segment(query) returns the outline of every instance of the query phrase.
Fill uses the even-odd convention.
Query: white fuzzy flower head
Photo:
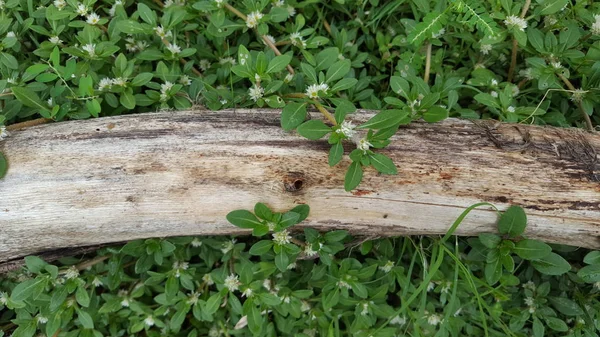
[[[430,325],[435,326],[442,322],[442,318],[440,315],[436,314],[432,314],[427,317],[427,321]]]
[[[173,36],[171,31],[165,31],[164,27],[161,25],[158,26],[154,28],[154,30],[157,35],[158,36],[162,39]]]
[[[554,69],[559,69],[563,68],[562,64],[560,63],[562,62],[554,61],[550,63],[551,65]]]
[[[79,276],[79,272],[77,268],[75,266],[71,266],[65,273],[65,278],[68,279],[74,279],[78,277]]]
[[[224,7],[222,6],[225,4],[225,0],[214,0],[215,3],[218,8]]]
[[[362,307],[361,315],[364,316],[368,315],[368,310],[369,308],[368,303],[364,303],[363,302]]]
[[[284,0],[276,0],[272,2],[272,5],[275,7],[281,7],[285,4]]]
[[[37,315],[36,318],[38,324],[44,324],[48,322],[48,318],[40,315]]]
[[[534,78],[533,74],[532,73],[532,69],[530,68],[525,68],[527,69],[520,70],[519,73],[520,76],[528,80],[533,80]]]
[[[8,296],[6,292],[0,292],[0,305],[6,305],[6,304],[8,301]]]
[[[295,16],[296,12],[295,8],[291,6],[288,5],[287,8],[288,13],[289,17],[291,17]]]
[[[594,15],[595,21],[590,28],[590,32],[594,35],[600,35],[600,14]]]
[[[282,230],[284,231],[277,232],[272,234],[274,242],[279,245],[284,245],[290,243],[290,241],[292,238],[287,230]]]
[[[490,54],[489,53],[492,49],[492,45],[488,44],[481,44],[479,49],[480,49],[481,54],[486,55]]]
[[[308,302],[304,301],[301,302],[301,306],[300,310],[303,312],[309,311],[311,308],[310,304]]]
[[[391,271],[395,264],[393,261],[388,260],[385,265],[377,267],[381,270],[386,273],[389,273]]]
[[[169,96],[165,93],[161,93],[159,96],[159,100],[162,102],[166,102],[168,100]]]
[[[507,17],[504,21],[505,25],[510,28],[514,27],[520,30],[520,31],[524,31],[527,27],[527,23],[524,19],[514,15],[512,15]]]
[[[497,98],[499,96],[497,92],[495,91],[491,91],[490,94],[492,97]]]
[[[211,67],[211,63],[207,60],[205,59],[201,59],[199,63],[199,66],[202,71],[206,71],[207,70]]]
[[[7,79],[7,83],[12,84],[17,84],[17,78],[15,77],[11,77]]]
[[[336,130],[336,133],[341,134],[348,138],[352,138],[356,132],[354,129],[355,125],[349,121],[344,121],[340,126],[340,128]]]
[[[305,246],[304,253],[305,255],[309,257],[315,256],[317,253],[318,252],[312,249],[312,244],[308,244]]]
[[[508,112],[513,113],[515,112],[515,107],[513,106],[509,106],[507,109]]]
[[[127,79],[122,77],[118,77],[113,79],[112,80],[112,84],[116,86],[118,86],[125,87],[127,83]]]
[[[213,282],[212,278],[210,274],[206,274],[202,277],[202,281],[206,283],[209,286],[214,285],[214,280]]]
[[[357,149],[362,150],[365,155],[366,153],[373,145],[364,138],[362,138],[356,143],[357,147]]]
[[[264,88],[258,85],[256,85],[250,88],[248,94],[253,101],[256,102],[261,98],[263,97],[264,93]]]
[[[286,83],[288,83],[292,81],[294,76],[293,74],[289,73],[285,76],[284,81]]]
[[[52,36],[49,38],[49,42],[55,45],[57,45],[63,42],[58,36]]]
[[[529,281],[525,283],[521,286],[525,289],[529,289],[533,291],[535,291],[536,287],[535,283],[531,281]]]
[[[0,126],[0,141],[5,139],[6,138],[11,134],[7,131],[5,126]]]
[[[224,283],[225,287],[227,287],[229,291],[233,292],[238,290],[241,283],[239,280],[239,276],[234,274],[230,274],[225,280]]]
[[[299,32],[295,32],[295,33],[290,34],[290,41],[293,46],[305,48],[306,47],[306,43],[303,39]]]
[[[192,247],[196,248],[202,246],[202,244],[203,244],[201,240],[197,238],[194,238],[190,244]]]
[[[253,28],[257,27],[260,20],[261,19],[262,19],[264,15],[258,11],[254,11],[254,12],[249,13],[246,19],[246,24],[248,28]]]
[[[181,272],[188,269],[189,267],[189,263],[187,262],[183,262],[175,261],[172,266],[172,268],[175,272],[175,277],[178,278],[181,276]]]
[[[221,65],[228,64],[228,63],[233,66],[234,65],[237,63],[235,59],[231,57],[224,57],[226,58],[221,58],[220,57],[219,62]]]
[[[223,243],[221,250],[223,254],[227,254],[229,251],[233,250],[236,241],[237,240],[233,239],[230,241],[226,241],[228,242]],[[223,104],[227,103],[225,102],[226,103],[221,103]]]
[[[67,4],[65,0],[55,0],[53,3],[54,5],[59,11],[63,9]]]
[[[105,90],[106,89],[110,89],[112,85],[113,81],[112,79],[108,78],[105,78],[101,79],[98,86],[98,90],[101,91]]]
[[[498,85],[498,81],[496,79],[492,79],[491,82],[491,86],[496,86]]]
[[[174,85],[173,83],[169,81],[165,81],[165,83],[161,84],[161,93],[166,93],[170,90],[171,90]]]
[[[275,38],[271,35],[265,35],[264,38],[265,38],[270,42],[272,43],[270,44],[274,44],[276,43]],[[263,44],[267,45],[267,44],[263,39]]]
[[[432,33],[432,37],[435,38],[439,38],[445,34],[445,28],[440,29],[438,32],[435,33]]]
[[[527,306],[531,307],[534,306],[535,303],[534,298],[530,297],[526,297],[524,300],[524,302]]]
[[[91,282],[94,287],[98,287],[103,285],[102,281],[97,277],[93,277],[95,278]]]
[[[398,325],[401,326],[405,324],[406,324],[407,319],[405,316],[399,317],[401,316],[397,315],[390,321],[390,324],[394,325]]]
[[[352,289],[352,286],[348,283],[342,280],[341,280],[336,283],[336,284],[339,288],[343,288]]]
[[[87,15],[89,10],[88,7],[83,4],[79,3],[76,8],[76,13],[81,16],[85,16]]]
[[[148,327],[154,326],[155,322],[152,316],[147,316],[144,320],[144,324]]]
[[[124,298],[120,303],[122,307],[129,307],[130,303],[129,299],[128,298]]]
[[[82,50],[88,53],[89,57],[94,57],[96,56],[95,51],[96,44],[87,44],[83,46],[82,45]]]
[[[429,292],[435,288],[435,284],[434,282],[430,282],[427,287],[426,291]]]
[[[192,82],[188,75],[182,75],[179,81],[179,83],[186,86],[191,84]]]
[[[8,38],[9,37],[16,37],[16,35],[14,31],[10,31],[6,33],[6,37]]]
[[[169,44],[167,47],[168,50],[174,55],[175,55],[181,52],[181,48],[176,44]]]
[[[87,15],[86,19],[86,23],[93,25],[94,25],[98,24],[100,20],[100,16],[99,15],[95,13],[90,13],[92,14]]]
[[[248,298],[253,296],[253,290],[250,288],[246,288],[242,293],[242,297],[246,297]]]

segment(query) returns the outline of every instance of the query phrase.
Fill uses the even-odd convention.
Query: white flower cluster
[[[505,25],[510,28],[514,27],[520,30],[520,31],[524,31],[527,27],[527,23],[525,19],[519,17],[514,15],[512,15],[507,17],[504,21]]]
[[[234,274],[230,274],[225,280],[224,283],[225,287],[227,287],[229,291],[233,292],[238,290],[241,283],[239,280],[239,276]]]
[[[524,301],[527,306],[528,306],[528,310],[530,313],[534,313],[536,310],[536,306],[534,298],[530,297],[526,297]]]
[[[292,238],[287,230],[282,230],[284,231],[277,232],[272,234],[274,242],[279,245],[284,245],[290,243],[290,242]]]
[[[295,33],[290,34],[290,41],[292,45],[297,47],[306,48],[307,46],[306,42],[303,39],[300,33],[299,32],[295,32]]]
[[[600,35],[600,14],[598,14],[594,16],[595,22],[591,25],[590,30],[592,34],[596,35]]]
[[[264,15],[258,11],[254,11],[247,15],[246,22],[247,27],[249,28],[253,28],[257,27],[259,22],[263,17]]]
[[[172,268],[175,272],[175,277],[178,278],[181,276],[181,272],[188,269],[189,267],[189,263],[187,262],[183,262],[175,261],[172,266]]]
[[[119,78],[105,78],[101,79],[98,85],[98,89],[99,91],[103,91],[107,89],[111,89],[112,85],[117,86],[125,87],[127,84],[127,79],[122,77],[117,77]]]
[[[114,4],[113,4],[109,10],[109,15],[112,17],[114,17],[116,13],[116,10],[117,6],[122,5],[124,5],[123,4],[122,0],[116,0]]]
[[[253,87],[249,88],[248,94],[253,101],[256,102],[261,98],[263,97],[264,93],[264,88],[263,88],[259,85],[254,85]]]
[[[220,58],[219,60],[219,64],[223,65],[228,63],[232,66],[236,65],[237,63],[235,59],[231,57],[226,57],[224,58]]]
[[[65,0],[55,0],[53,3],[53,4],[60,12],[67,4]],[[4,3],[4,2],[5,1],[1,2]]]
[[[166,8],[170,7],[174,5],[179,6],[185,6],[186,2],[185,0],[166,0],[164,4],[164,8]]]
[[[85,16],[88,14],[89,8],[83,4],[79,3],[78,3],[76,7],[76,13],[81,16]]]
[[[165,102],[168,100],[169,96],[169,90],[171,90],[174,84],[173,83],[169,81],[165,81],[165,83],[161,84],[161,88],[160,99],[161,102]]]
[[[144,319],[144,323],[147,327],[151,327],[152,326],[156,323],[155,322],[152,316],[150,315],[148,316]]]
[[[181,48],[176,44],[175,43],[171,43],[167,45],[167,49],[174,55],[176,55],[180,53],[181,52]]]
[[[212,278],[210,274],[206,274],[202,277],[202,281],[206,283],[209,286],[214,285],[214,280],[213,282]]]
[[[307,87],[306,92],[306,96],[309,98],[314,99],[319,98],[319,91],[321,91],[326,94],[329,87],[326,83],[322,83],[320,84],[314,84]]]
[[[352,138],[355,134],[356,132],[355,129],[354,131],[355,125],[349,121],[344,121],[340,126],[340,127],[336,132],[336,133],[341,134],[348,138]]]
[[[157,35],[158,36],[162,39],[173,36],[171,31],[165,31],[164,27],[161,25],[158,26],[154,28],[154,30]]]
[[[386,273],[389,273],[391,271],[395,264],[393,261],[388,260],[385,265],[377,267],[381,270]]]
[[[581,88],[577,89],[572,92],[571,100],[574,102],[580,102],[583,100],[584,96],[587,91],[586,91]]]
[[[63,41],[57,36],[52,36],[49,38],[49,42],[55,45],[61,44]]]
[[[201,59],[199,63],[199,66],[202,71],[204,71],[208,70],[211,66],[211,62],[205,59]]]
[[[75,266],[71,266],[65,273],[65,278],[68,279],[74,279],[78,277],[79,276],[79,272],[77,268]]]
[[[222,244],[222,246],[221,250],[223,254],[227,254],[229,251],[233,250],[234,246],[236,242],[236,239],[233,239],[229,241]]]
[[[86,23],[91,24],[89,25],[94,25],[98,24],[100,20],[100,16],[97,14],[93,12],[92,13],[86,16]]]
[[[225,0],[214,0],[215,3],[218,8],[222,8],[225,3],[226,3]]]
[[[10,133],[7,131],[5,126],[0,126],[0,141],[3,140],[9,136],[10,136]]]
[[[435,314],[428,315],[427,317],[427,321],[429,325],[435,326],[441,323],[443,320],[442,316],[434,313]]]
[[[398,325],[401,326],[405,324],[406,324],[407,320],[406,316],[399,317],[401,316],[397,315],[390,321],[390,324],[394,325]]]
[[[356,142],[357,148],[357,149],[362,150],[364,154],[373,146],[370,142],[368,142],[366,138],[362,138]]]
[[[481,44],[479,48],[482,55],[488,55],[489,53],[492,49],[492,45],[490,44]]]
[[[127,50],[131,52],[143,51],[148,45],[147,41],[139,40],[137,42],[133,36],[127,36],[129,37],[125,38],[126,43],[125,45]]]
[[[94,44],[87,44],[81,47],[83,51],[87,52],[89,57],[92,58],[96,56],[95,51],[96,45]]]

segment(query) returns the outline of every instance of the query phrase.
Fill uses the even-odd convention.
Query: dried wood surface
[[[279,112],[272,110],[237,110],[216,112],[196,111],[130,115],[41,125],[15,132],[0,145],[9,161],[9,171],[0,184],[0,263],[7,264],[27,255],[67,248],[91,246],[142,238],[193,235],[239,234],[244,232],[226,222],[225,215],[235,209],[251,209],[256,202],[264,202],[276,210],[286,210],[301,202],[311,205],[311,214],[303,224],[323,230],[342,229],[366,236],[428,235],[443,234],[465,208],[477,202],[488,201],[503,209],[512,204],[522,205],[530,217],[526,236],[549,241],[600,249],[600,136],[578,130],[450,119],[438,124],[415,123],[400,130],[384,153],[392,157],[399,170],[398,176],[380,175],[368,168],[360,188],[351,193],[343,191],[343,178],[350,159],[345,158],[339,166],[331,168],[327,165],[328,145],[326,140],[311,141],[282,130],[279,125]],[[489,207],[473,211],[456,231],[461,236],[493,231],[497,216]],[[365,121],[373,114],[365,111],[352,115],[356,122]]]

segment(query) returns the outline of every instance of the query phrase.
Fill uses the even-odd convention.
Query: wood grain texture
[[[450,119],[438,124],[415,123],[400,130],[384,153],[391,157],[398,166],[398,176],[380,175],[368,168],[360,188],[351,193],[343,191],[343,181],[349,158],[332,168],[327,165],[328,147],[327,140],[311,141],[282,130],[279,125],[279,112],[272,110],[237,110],[216,112],[196,111],[131,115],[42,125],[15,132],[0,145],[9,161],[9,171],[0,184],[0,261],[15,260],[27,255],[71,247],[91,246],[142,238],[193,235],[239,234],[245,232],[225,222],[225,215],[235,209],[251,209],[259,200],[282,212],[302,202],[311,205],[311,215],[303,224],[323,230],[346,229],[358,235],[382,236],[443,234],[467,206],[487,200],[504,210],[510,203],[524,206],[529,217],[528,238],[600,249],[600,136],[578,130]],[[457,230],[460,236],[493,231],[497,216],[493,210],[484,208],[473,211]],[[352,115],[356,122],[364,121],[374,114],[365,111]],[[353,150],[353,144],[347,144],[346,151]]]

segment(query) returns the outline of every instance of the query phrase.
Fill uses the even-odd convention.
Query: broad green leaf
[[[328,162],[330,166],[333,166],[340,162],[342,158],[344,150],[341,142],[340,142],[333,144],[329,152]]]
[[[587,253],[583,260],[585,264],[600,264],[600,251],[594,251]]]
[[[282,272],[284,272],[286,271],[289,264],[289,258],[286,253],[281,252],[275,256],[275,264],[278,269]]]
[[[167,279],[165,286],[165,294],[168,301],[173,300],[179,291],[180,287],[180,286],[178,278],[177,279],[174,275],[170,275]]]
[[[297,131],[300,135],[306,138],[313,140],[317,140],[321,138],[331,131],[331,127],[327,126],[323,121],[319,120],[310,120],[298,126]]]
[[[513,251],[520,257],[527,260],[540,259],[544,257],[550,253],[553,249],[548,245],[540,241],[527,239],[517,242]]]
[[[502,240],[500,236],[490,233],[482,233],[478,235],[479,241],[486,247],[490,249],[496,248],[500,243]]]
[[[498,103],[498,99],[495,98],[489,94],[485,93],[480,93],[476,95],[475,94],[474,98],[476,101],[486,106],[495,108],[499,109],[500,108],[500,104]]]
[[[18,284],[14,288],[11,293],[11,301],[22,301],[27,299],[32,296],[39,294],[39,290],[45,286],[47,279],[41,277],[37,277],[37,278],[24,281]]]
[[[571,270],[571,265],[563,258],[559,255],[555,253],[551,253],[543,258],[534,260],[533,259],[531,263],[536,270],[543,274],[550,275],[561,275]]]
[[[281,125],[284,130],[291,130],[299,126],[306,118],[306,104],[304,103],[290,102],[283,108],[281,118]]]
[[[371,164],[375,169],[381,173],[388,174],[397,174],[397,169],[395,165],[392,160],[388,157],[382,154],[378,153],[374,153],[374,154],[370,156]]]
[[[541,321],[536,317],[534,317],[533,322],[532,328],[533,332],[533,337],[544,337],[545,329],[545,328]]]
[[[77,308],[78,319],[82,326],[86,329],[93,329],[94,327],[94,322],[90,314],[82,310],[78,309]]]
[[[39,97],[35,92],[28,88],[24,87],[12,87],[11,90],[16,98],[26,106],[46,111],[50,111],[44,102],[43,103]]]
[[[120,102],[125,108],[130,109],[130,110],[135,108],[135,104],[136,102],[135,97],[132,93],[131,90],[130,90],[123,92],[120,96]]]
[[[153,74],[148,72],[144,72],[146,73],[141,73],[135,76],[130,83],[132,86],[136,87],[144,85],[149,82],[153,78]]]
[[[594,265],[589,265],[582,268],[577,272],[577,275],[586,282],[588,283],[592,283],[599,282],[600,280],[600,264],[592,264]]]
[[[498,223],[498,229],[501,234],[507,234],[514,237],[521,235],[524,231],[527,224],[527,217],[522,207],[512,205],[502,214]]]
[[[299,214],[291,211],[288,211],[282,215],[281,221],[278,224],[278,229],[281,230],[285,229],[298,223],[300,216]]]
[[[84,286],[79,286],[76,291],[75,295],[77,303],[78,303],[83,307],[88,307],[90,304],[90,298]]]
[[[262,240],[258,242],[254,244],[253,244],[249,251],[250,255],[260,256],[270,251],[273,246],[273,241],[271,240]]]
[[[301,67],[302,72],[307,78],[311,83],[318,83],[318,81],[315,69],[310,65],[306,63],[301,63],[300,67]]]
[[[154,12],[146,5],[142,3],[138,3],[137,10],[138,13],[144,22],[154,26],[156,25],[156,16]]]
[[[486,264],[485,267],[484,272],[485,278],[488,283],[488,284],[493,285],[499,281],[502,275],[502,263],[500,259],[496,260]]]
[[[570,299],[563,297],[557,297],[551,296],[547,297],[549,301],[556,310],[561,313],[567,316],[579,316],[584,315],[583,309],[577,303]]]
[[[366,128],[375,129],[382,129],[392,127],[399,123],[403,118],[407,116],[407,112],[401,110],[393,109],[388,110],[383,110],[378,113],[370,119],[365,123],[357,127],[357,129],[362,129]]]
[[[29,256],[25,257],[25,262],[28,270],[33,273],[38,273],[43,270],[47,263],[43,260],[36,256]]]
[[[254,208],[254,214],[258,217],[265,220],[271,220],[273,217],[273,213],[269,207],[262,203],[257,203]]]
[[[434,106],[430,108],[423,114],[423,119],[429,123],[433,123],[438,122],[447,118],[448,118],[449,114],[447,109],[438,106]]]
[[[7,53],[1,52],[0,53],[0,62],[10,69],[18,69],[19,65],[19,64],[16,58],[12,55]]]
[[[548,327],[553,330],[561,332],[565,332],[568,331],[568,327],[566,323],[562,320],[558,318],[554,317],[550,317],[546,316],[544,318]]]
[[[397,76],[392,76],[390,79],[390,85],[392,89],[395,93],[404,97],[406,98],[409,96],[407,96],[410,92],[410,86],[407,80],[401,77]]]
[[[93,117],[99,117],[99,113],[101,112],[101,108],[100,103],[95,99],[91,99],[93,100],[87,100],[85,104],[88,110]]]
[[[148,32],[149,30],[147,29],[141,24],[135,21],[131,20],[121,20],[116,23],[116,25],[117,29],[126,34],[144,34]]]
[[[289,211],[299,214],[298,223],[302,222],[303,221],[308,217],[310,210],[310,209],[309,205],[303,204],[299,204],[301,205],[296,206],[292,209]]]
[[[351,66],[351,62],[348,60],[342,60],[335,63],[327,70],[325,78],[325,83],[330,83],[339,79],[343,78],[350,70]]]
[[[255,215],[250,212],[246,210],[236,210],[229,213],[226,217],[229,222],[238,227],[243,228],[253,228],[258,225],[261,225],[261,222],[257,219]]]
[[[270,61],[267,67],[266,73],[274,73],[279,72],[284,69],[285,69],[292,59],[292,56],[288,55],[279,55],[281,56],[277,56]]]
[[[540,7],[541,9],[540,14],[545,16],[546,15],[554,14],[562,9],[568,4],[569,0],[544,0]]]
[[[357,187],[360,183],[362,179],[363,174],[362,165],[358,162],[353,162],[349,167],[346,173],[344,186],[346,191],[350,191]]]
[[[335,92],[352,88],[353,87],[357,84],[358,80],[354,78],[342,78],[342,79],[332,86],[331,91]]]

